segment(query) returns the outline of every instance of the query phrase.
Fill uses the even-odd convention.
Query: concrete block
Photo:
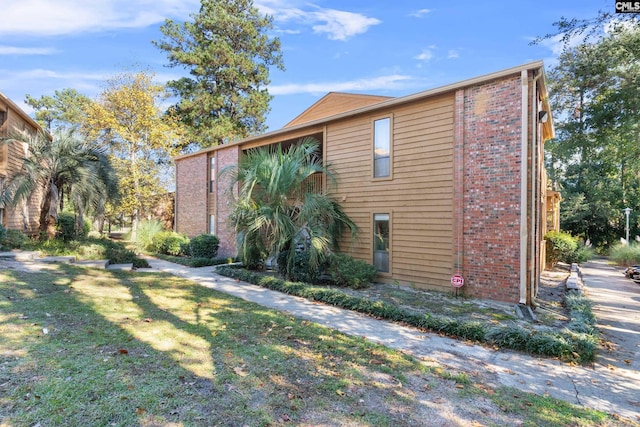
[[[76,258],[73,256],[50,256],[48,257],[38,258],[34,261],[45,263],[63,263],[70,264],[75,262]]]
[[[103,269],[107,268],[108,262],[108,260],[83,260],[75,262],[75,264],[80,266],[99,269]]]
[[[133,268],[133,264],[131,263],[127,263],[129,264],[109,264],[107,267],[108,270],[122,270],[131,271]]]
[[[581,290],[582,288],[582,283],[577,271],[572,271],[566,282],[566,288],[569,290]]]
[[[8,251],[6,252],[0,252],[0,259],[6,259],[18,261],[32,261],[40,257],[40,251]]]

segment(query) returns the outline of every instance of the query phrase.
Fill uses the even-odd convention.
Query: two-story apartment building
[[[38,229],[40,197],[33,197],[26,203],[13,207],[0,205],[0,223],[6,228],[19,230],[28,233],[35,233]],[[26,113],[0,91],[0,140],[10,136],[11,132],[17,130],[35,133],[42,130],[40,126]],[[0,142],[0,189],[4,186],[10,176],[21,168],[22,160],[27,154],[28,145],[13,141],[8,143]]]
[[[409,284],[422,288],[450,290],[453,275],[464,277],[463,292],[475,297],[530,304],[536,295],[540,275],[546,214],[546,181],[543,166],[543,146],[546,139],[554,136],[542,61],[524,65],[398,98],[334,93],[328,94],[281,129],[232,143],[176,157],[176,230],[191,236],[206,232],[215,233],[221,240],[220,254],[235,255],[235,235],[226,221],[234,199],[217,173],[225,166],[236,163],[246,150],[272,144],[292,144],[307,136],[320,141],[323,159],[338,173],[337,187],[331,193],[360,228],[360,237],[354,244],[343,246],[343,251],[377,266],[381,281]]]

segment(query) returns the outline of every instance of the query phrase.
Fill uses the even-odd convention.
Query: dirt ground
[[[544,271],[541,275],[541,280],[534,310],[536,320],[533,324],[528,320],[519,318],[515,309],[515,304],[496,301],[475,299],[463,296],[457,296],[452,292],[437,292],[396,285],[377,283],[367,288],[356,290],[344,288],[339,289],[353,295],[396,304],[406,309],[446,316],[463,320],[487,321],[492,323],[505,322],[515,322],[529,328],[546,327],[562,329],[569,320],[567,311],[564,305],[565,283],[570,271],[568,265],[560,264],[550,270]]]

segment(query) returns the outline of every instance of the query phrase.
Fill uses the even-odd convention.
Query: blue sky
[[[274,97],[267,120],[269,130],[279,129],[329,91],[398,96],[406,95],[540,59],[545,61],[547,68],[552,66],[560,48],[558,41],[550,40],[540,45],[530,46],[530,40],[553,31],[552,24],[562,16],[580,18],[594,17],[598,10],[613,10],[614,1],[598,0],[486,0],[482,1],[420,0],[373,1],[369,0],[253,0],[260,10],[273,16],[275,25],[272,35],[280,38],[286,71],[272,70],[269,91]],[[115,74],[138,67],[153,70],[159,82],[181,77],[182,69],[167,68],[166,55],[150,43],[161,38],[159,27],[166,17],[180,22],[198,11],[199,0],[2,0],[2,18],[0,22],[0,90],[29,113],[30,108],[23,103],[26,93],[36,97],[53,94],[54,90],[73,88],[93,99],[98,95],[107,79]]]

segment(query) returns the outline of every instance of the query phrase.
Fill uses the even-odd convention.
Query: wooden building
[[[5,228],[19,230],[29,234],[36,233],[38,229],[40,208],[40,198],[36,196],[31,198],[28,202],[14,207],[0,205],[0,222]],[[0,92],[0,140],[9,136],[11,132],[17,130],[35,133],[42,130],[38,124],[12,101]],[[27,154],[28,145],[11,141],[10,143],[0,143],[0,188],[4,188],[5,184],[12,174],[21,169],[21,161]]]
[[[329,93],[281,129],[226,145],[206,149],[176,158],[176,230],[191,236],[206,232],[215,233],[221,240],[220,254],[235,255],[235,237],[227,222],[232,202],[227,183],[221,182],[217,173],[223,167],[236,163],[247,149],[274,144],[292,144],[306,136],[320,140],[323,158],[338,174],[337,188],[331,193],[360,228],[360,239],[343,251],[377,266],[380,281],[397,282],[430,289],[450,290],[453,274],[464,277],[463,293],[476,297],[527,304],[531,304],[537,292],[541,267],[540,257],[546,218],[546,185],[543,168],[543,144],[554,133],[542,62],[534,62],[460,82],[398,98],[336,93]]]

